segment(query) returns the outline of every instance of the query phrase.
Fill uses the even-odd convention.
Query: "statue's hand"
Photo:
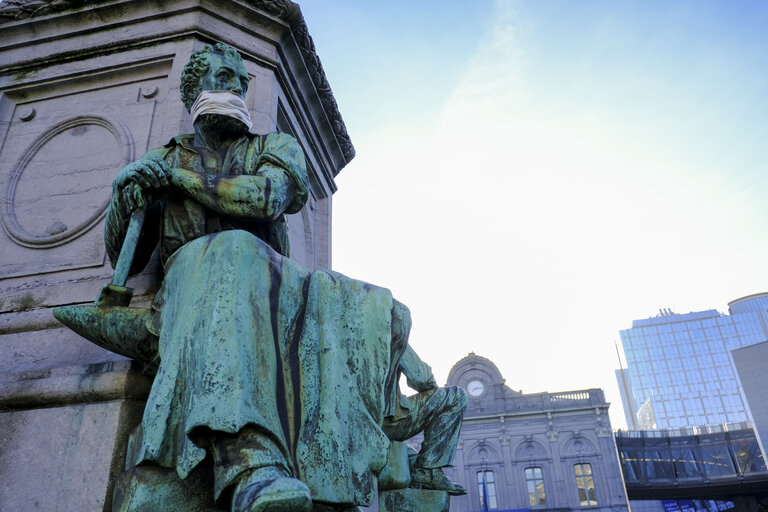
[[[157,158],[139,160],[128,165],[119,172],[113,183],[113,188],[123,205],[130,213],[144,206],[147,192],[167,188],[170,182],[170,169],[164,160]]]
[[[406,349],[400,361],[400,370],[406,377],[407,383],[409,387],[419,392],[424,392],[429,391],[438,387],[430,366],[421,360],[410,345]]]
[[[144,193],[139,185],[134,182],[130,182],[119,192],[120,194],[121,204],[126,208],[129,213],[131,213],[143,207],[146,202]]]
[[[430,375],[430,377],[427,381],[420,383],[419,382],[419,386],[416,390],[420,392],[430,391],[428,390],[436,389],[438,386],[433,376]]]
[[[116,189],[120,190],[132,182],[139,186],[142,189],[148,189],[153,190],[165,188],[169,186],[170,180],[169,175],[170,169],[166,162],[159,158],[149,158],[136,161],[123,168],[115,179],[113,184]]]

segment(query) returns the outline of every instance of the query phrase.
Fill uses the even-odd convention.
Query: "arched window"
[[[580,506],[586,506],[597,505],[598,503],[595,490],[592,469],[590,463],[579,463],[574,465],[574,473],[579,494]]]
[[[478,492],[480,499],[480,510],[484,511],[489,510],[497,510],[498,508],[494,476],[494,472],[490,470],[477,471],[477,478]]]
[[[528,467],[524,470],[529,500],[529,505],[532,507],[542,506],[546,504],[546,498],[542,468],[539,466],[534,466],[532,467]]]

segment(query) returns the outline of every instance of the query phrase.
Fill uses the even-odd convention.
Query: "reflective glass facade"
[[[713,310],[680,314],[663,312],[658,317],[634,321],[631,328],[620,332],[627,366],[621,384],[627,384],[622,399],[631,403],[625,405],[628,425],[636,424],[640,428],[672,429],[748,421],[747,407],[742,398],[730,355],[731,350],[768,340],[768,293],[738,299],[729,304],[729,315]],[[629,411],[633,411],[636,421],[631,421]]]
[[[625,484],[629,490],[645,490],[655,487],[671,488],[700,487],[714,481],[724,484],[729,481],[739,486],[746,480],[765,482],[768,471],[753,429],[683,435],[658,435],[659,431],[640,431],[618,432],[615,437],[624,475]]]

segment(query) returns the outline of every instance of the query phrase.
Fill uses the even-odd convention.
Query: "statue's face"
[[[206,74],[202,77],[199,89],[197,93],[207,90],[225,90],[230,91],[244,98],[247,89],[249,77],[241,61],[239,61],[229,56],[216,53],[209,54],[209,68]]]

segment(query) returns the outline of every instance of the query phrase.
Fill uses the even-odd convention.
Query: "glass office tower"
[[[768,292],[742,298],[729,303],[729,315],[714,310],[677,314],[663,309],[657,317],[633,321],[631,329],[619,331],[628,368],[618,374],[628,425],[643,429],[655,428],[664,429],[704,426],[748,421],[747,407],[742,398],[730,355],[731,350],[768,340]]]

